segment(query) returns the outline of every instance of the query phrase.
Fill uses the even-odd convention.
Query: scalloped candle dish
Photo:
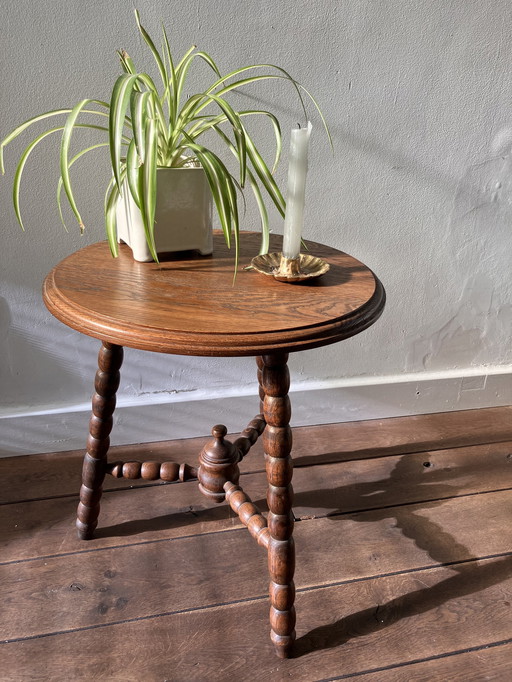
[[[251,264],[256,271],[268,276],[272,276],[279,281],[291,283],[297,283],[320,276],[328,271],[330,266],[327,262],[318,257],[308,254],[299,254],[298,274],[290,274],[282,271],[281,265],[282,253],[280,252],[271,253],[260,255],[252,259]]]

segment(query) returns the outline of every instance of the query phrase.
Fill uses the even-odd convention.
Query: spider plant
[[[173,58],[166,30],[162,26],[162,46],[160,52],[141,22],[137,9],[135,13],[137,26],[155,61],[161,88],[149,74],[137,70],[126,50],[118,50],[123,73],[115,81],[109,103],[98,99],[83,99],[71,108],[58,109],[33,117],[13,130],[0,144],[0,170],[4,173],[3,151],[5,146],[38,122],[65,117],[62,123],[37,135],[22,152],[14,174],[13,203],[18,223],[23,227],[20,206],[20,187],[23,171],[31,152],[48,136],[60,133],[60,175],[57,188],[57,200],[60,217],[64,224],[61,201],[63,190],[82,232],[84,224],[73,194],[70,172],[73,165],[92,150],[109,147],[112,174],[105,193],[105,216],[106,232],[112,255],[118,255],[115,218],[116,204],[123,191],[129,191],[142,215],[146,240],[153,258],[158,261],[154,239],[157,171],[159,167],[176,168],[200,164],[206,175],[227,245],[234,243],[237,262],[240,224],[238,194],[249,184],[259,208],[262,231],[261,254],[268,251],[269,221],[264,195],[269,197],[281,215],[285,215],[285,200],[273,177],[281,152],[281,129],[277,117],[269,111],[252,109],[236,110],[227,99],[229,93],[254,83],[271,80],[284,80],[294,87],[305,116],[304,93],[314,105],[330,138],[322,113],[312,95],[282,68],[271,64],[257,64],[238,68],[223,75],[210,55],[193,46],[177,61]],[[246,121],[255,117],[268,119],[275,142],[275,154],[270,169],[246,128]],[[213,83],[201,93],[185,96],[185,88],[190,68],[198,60],[203,61],[213,72]],[[83,128],[100,132],[104,139],[71,156],[70,149],[73,135]],[[212,133],[222,141],[222,146],[235,157],[236,177],[222,160],[204,141],[205,136]]]

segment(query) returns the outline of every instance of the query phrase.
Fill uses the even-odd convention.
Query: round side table
[[[292,473],[288,354],[341,341],[366,329],[378,319],[386,303],[383,285],[365,265],[345,253],[317,243],[308,243],[309,252],[330,262],[330,271],[319,278],[298,284],[282,283],[251,270],[240,269],[233,282],[233,255],[226,247],[221,233],[214,234],[214,257],[175,257],[159,264],[135,262],[127,246],[121,246],[119,259],[112,259],[106,242],[95,243],[67,257],[51,271],[44,282],[43,297],[50,312],[66,325],[101,341],[87,445],[84,461],[77,520],[79,538],[91,539],[97,524],[103,482],[106,474],[132,479],[175,481],[197,478],[200,490],[214,502],[227,501],[254,538],[268,553],[271,638],[280,657],[290,656],[295,636],[294,584],[293,580],[295,559],[292,506]],[[107,456],[124,346],[170,354],[201,356],[257,356],[260,412],[233,443],[225,439],[227,431],[223,424],[212,427],[213,438],[200,452],[198,468],[172,462],[109,462]],[[262,433],[268,482],[268,517],[263,516],[239,485],[238,464]],[[243,268],[258,251],[259,234],[243,233],[239,264]],[[280,251],[282,237],[272,236],[271,251]]]

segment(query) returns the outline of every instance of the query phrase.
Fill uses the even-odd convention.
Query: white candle
[[[292,128],[291,136],[287,192],[287,202],[284,225],[283,254],[285,258],[294,259],[299,256],[304,217],[305,187],[308,165],[307,160],[309,139],[311,134],[312,124],[308,122],[307,128]]]

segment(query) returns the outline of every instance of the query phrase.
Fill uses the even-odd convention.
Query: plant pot
[[[191,168],[158,168],[157,173],[157,194],[155,218],[155,241],[157,254],[190,250],[197,250],[202,255],[212,254],[213,248],[212,221],[212,196],[204,170],[200,166]],[[141,214],[126,185],[116,207],[116,216],[118,240],[130,245],[135,261],[148,262],[153,260],[147,244]]]

